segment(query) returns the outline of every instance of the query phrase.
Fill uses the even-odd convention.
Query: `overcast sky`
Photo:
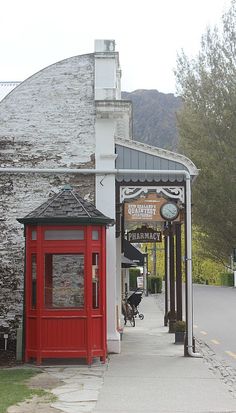
[[[230,7],[230,0],[87,0],[1,0],[0,35],[0,81],[23,80],[40,70],[49,65],[69,57],[94,52],[94,39],[116,39],[116,50],[119,51],[122,71],[122,90],[131,91],[137,89],[155,89],[165,93],[175,93],[175,81],[173,72],[176,62],[177,52],[183,49],[188,56],[196,55],[200,47],[201,35],[206,31],[206,27],[220,24],[222,14]]]

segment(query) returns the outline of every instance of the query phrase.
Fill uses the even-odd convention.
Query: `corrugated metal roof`
[[[118,138],[115,145],[117,157],[116,162],[116,168],[122,170],[120,169],[167,170],[186,170],[193,176],[198,175],[198,170],[191,160],[180,154],[169,151],[132,140]],[[156,175],[140,175],[136,176],[133,174],[127,175],[129,174],[121,175],[119,174],[116,179],[120,182],[122,181],[129,182],[150,182],[154,181],[158,182],[161,181],[166,182],[168,181],[173,182],[175,181],[180,182],[184,180],[184,177],[180,175],[168,175],[159,177]]]
[[[13,89],[21,83],[22,82],[16,81],[9,81],[5,82],[0,82],[0,101],[4,99],[4,97],[8,95]]]

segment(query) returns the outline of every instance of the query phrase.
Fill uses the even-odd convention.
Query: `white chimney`
[[[95,53],[104,52],[115,52],[115,40],[102,40],[98,39],[96,40],[95,41]]]
[[[121,95],[120,82],[121,72],[119,62],[119,56],[115,49],[115,40],[95,40],[95,100],[117,100],[121,99]]]

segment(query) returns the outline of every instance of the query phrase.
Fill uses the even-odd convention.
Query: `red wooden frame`
[[[106,342],[106,226],[88,225],[81,226],[73,225],[43,225],[34,226],[26,224],[26,268],[25,291],[25,362],[35,358],[38,365],[43,359],[56,358],[85,358],[90,365],[94,357],[99,357],[105,363],[107,353]],[[45,283],[44,277],[45,267],[45,254],[84,254],[84,308],[75,307],[59,308],[46,308],[44,295]],[[75,229],[84,230],[84,240],[44,240],[44,232],[51,229],[56,230],[70,230]],[[92,253],[99,253],[99,308],[93,308],[92,301],[93,290],[92,285]],[[36,307],[32,308],[32,254],[36,254]],[[97,241],[92,239],[92,230],[98,231],[99,236]],[[32,241],[32,231],[36,231],[37,239]]]

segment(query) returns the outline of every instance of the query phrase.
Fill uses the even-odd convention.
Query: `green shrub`
[[[225,272],[225,273],[220,274],[219,278],[220,280],[220,285],[223,286],[234,286],[234,274],[229,272]]]
[[[140,269],[136,268],[130,268],[129,271],[130,290],[136,290],[137,288],[137,277],[140,276]]]
[[[178,332],[185,332],[186,330],[186,323],[185,321],[181,321],[179,320],[175,322],[175,331]]]
[[[151,293],[161,293],[162,291],[162,279],[161,277],[153,276],[148,276],[148,288]]]

